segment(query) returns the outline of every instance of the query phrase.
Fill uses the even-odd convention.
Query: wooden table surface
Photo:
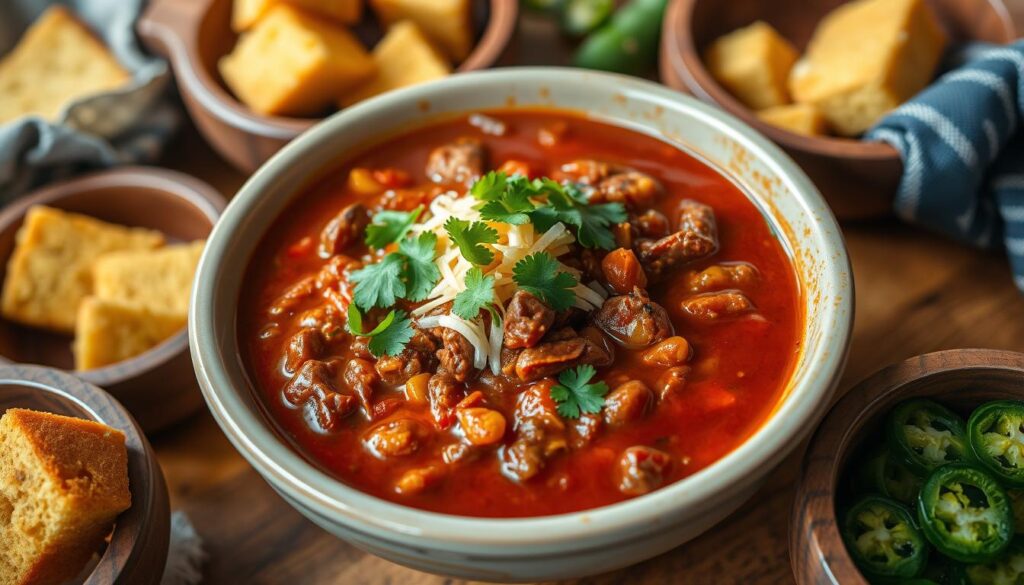
[[[971,250],[891,220],[843,225],[856,281],[856,324],[843,389],[884,366],[917,354],[944,349],[978,347],[1024,351],[1024,297],[1013,287],[1004,256]],[[205,567],[206,583],[255,584],[452,585],[466,582],[413,571],[364,553],[319,529],[290,508],[235,451],[209,415],[205,412],[152,439],[170,487],[173,508],[187,512],[206,543],[209,559]],[[748,584],[793,583],[787,548],[788,519],[794,493],[794,482],[804,448],[792,454],[757,494],[735,514],[699,538],[647,562],[612,573],[571,582],[591,584],[736,583]],[[230,197],[245,179],[214,154],[191,128],[186,128],[170,147],[164,164],[204,179]],[[557,62],[549,44],[530,42],[530,38],[551,38],[548,25],[530,16],[521,28],[518,53],[511,57],[522,63],[543,64]],[[1008,0],[1018,23],[1024,23],[1024,0]]]

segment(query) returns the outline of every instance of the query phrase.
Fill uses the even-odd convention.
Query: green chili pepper
[[[1013,486],[1024,487],[1024,402],[1007,400],[986,403],[976,409],[969,418],[967,425],[967,439],[974,455],[980,463],[999,479]]]
[[[567,0],[563,9],[561,22],[563,31],[571,36],[582,37],[604,24],[612,15],[615,9],[615,0]]]
[[[969,450],[966,439],[965,425],[960,417],[945,407],[932,401],[923,399],[915,399],[900,404],[892,410],[886,423],[887,444],[892,455],[904,464],[912,471],[923,477],[936,468],[947,463],[964,460]]]
[[[940,585],[967,585],[965,566],[962,564],[947,558],[939,554],[930,556],[928,564],[921,575],[922,578],[928,579]]]
[[[1015,532],[1018,534],[1024,534],[1024,489],[1011,488],[1006,490],[1009,498],[1014,521]]]
[[[928,555],[928,543],[916,526],[909,512],[897,502],[878,496],[867,496],[852,506],[845,516],[842,532],[846,545],[858,567],[867,575],[883,578],[909,578],[918,575],[924,568]]]
[[[994,561],[982,564],[977,564],[969,566],[965,569],[968,585],[1016,585],[1024,583],[1024,539],[1016,536],[1008,549],[1001,557]]]
[[[901,463],[893,458],[887,449],[883,446],[871,453],[861,467],[861,481],[866,490],[874,491],[908,505],[914,505],[923,481]]]
[[[668,0],[632,0],[629,4],[616,11],[610,22],[587,37],[576,53],[574,63],[580,67],[632,74],[642,74],[656,64],[662,20]]]
[[[1013,533],[1013,518],[1008,497],[1005,491],[991,475],[979,468],[961,463],[954,463],[938,468],[926,480],[919,495],[918,518],[924,535],[937,550],[955,560],[966,563],[981,563],[994,560],[1009,546]]]

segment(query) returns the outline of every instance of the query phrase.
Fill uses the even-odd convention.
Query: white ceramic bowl
[[[189,323],[193,359],[199,381],[213,415],[237,449],[288,502],[319,526],[359,547],[400,564],[435,573],[497,581],[526,581],[577,577],[618,568],[658,555],[700,534],[734,510],[759,488],[767,474],[806,436],[825,411],[844,364],[852,323],[852,275],[840,231],[829,208],[804,174],[773,144],[729,115],[656,84],[622,76],[571,69],[523,68],[464,74],[375,98],[332,116],[281,150],[242,187],[211,234],[198,272]],[[583,110],[593,118],[657,137],[696,154],[738,183],[764,214],[791,255],[800,280],[804,321],[802,353],[785,395],[769,420],[746,442],[714,464],[688,478],[644,496],[618,504],[577,513],[526,519],[485,519],[436,514],[383,501],[346,486],[309,463],[278,435],[262,411],[240,359],[236,331],[237,303],[245,269],[259,240],[295,195],[348,152],[444,114],[509,106]]]

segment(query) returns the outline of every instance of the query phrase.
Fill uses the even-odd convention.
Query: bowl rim
[[[327,117],[309,118],[259,114],[244,104],[219,82],[202,62],[199,53],[199,34],[216,0],[198,0],[201,4],[188,26],[182,23],[172,29],[179,42],[180,51],[170,46],[172,66],[175,74],[183,77],[182,91],[191,96],[207,111],[225,123],[253,134],[288,140],[302,133]],[[519,5],[518,0],[487,0],[490,5],[490,13],[486,26],[467,57],[455,68],[454,73],[484,69],[494,64],[508,46],[517,25]],[[144,34],[151,28],[143,25]]]
[[[900,161],[900,154],[895,148],[886,143],[831,136],[808,136],[789,131],[762,121],[748,108],[718,83],[706,68],[691,34],[693,27],[693,13],[698,0],[673,0],[667,10],[663,25],[663,42],[668,50],[664,50],[662,56],[692,94],[709,103],[718,105],[786,148],[822,156],[869,161]],[[1008,42],[1016,37],[1013,23],[1005,6],[1000,0],[984,0],[998,16],[1002,28],[1003,42]]]
[[[797,581],[801,585],[820,582],[808,577],[823,569],[833,583],[868,585],[846,549],[839,531],[835,503],[838,478],[847,453],[861,445],[851,440],[856,433],[862,430],[868,420],[879,415],[890,399],[918,381],[953,371],[994,370],[1024,375],[1024,353],[1005,350],[968,348],[937,351],[915,356],[880,369],[854,385],[832,406],[816,428],[804,457],[790,518],[788,536],[791,566]],[[823,504],[812,519],[807,510],[819,501]]]
[[[126,166],[112,169],[100,170],[45,186],[5,206],[0,212],[0,232],[13,224],[22,221],[29,208],[35,205],[49,205],[79,194],[113,188],[135,187],[161,191],[192,206],[210,220],[211,229],[228,203],[216,189],[194,177],[180,172],[162,168],[138,166]],[[188,336],[185,327],[172,336],[141,354],[113,364],[88,370],[63,370],[97,386],[110,387],[160,367],[187,350]],[[0,353],[0,367],[19,363]],[[37,363],[41,367],[59,368]]]
[[[777,464],[811,429],[789,421],[814,422],[823,413],[843,370],[852,330],[853,296],[851,265],[835,218],[809,179],[777,146],[725,113],[653,82],[621,75],[567,68],[525,67],[484,71],[456,76],[386,94],[341,111],[285,147],[255,173],[234,198],[211,235],[200,265],[191,305],[189,329],[193,360],[203,394],[215,419],[238,450],[274,487],[287,486],[289,499],[360,532],[366,526],[411,538],[486,547],[498,556],[506,546],[538,546],[558,542],[569,546],[584,537],[630,530],[645,531],[666,523],[673,511],[742,490],[735,481],[767,463]],[[555,87],[584,81],[609,94],[637,92],[657,103],[697,116],[762,157],[781,176],[789,180],[793,191],[803,194],[800,203],[819,218],[818,234],[826,243],[828,256],[834,259],[818,278],[837,301],[821,305],[824,317],[837,325],[832,342],[809,348],[811,366],[822,375],[792,390],[761,426],[736,449],[701,471],[650,494],[607,506],[567,514],[511,519],[458,516],[426,511],[382,500],[350,487],[318,469],[285,443],[260,415],[250,412],[239,396],[250,388],[233,389],[225,370],[244,366],[220,355],[215,341],[219,332],[234,331],[234,313],[229,324],[212,322],[215,275],[223,268],[226,245],[268,185],[322,141],[343,130],[347,124],[375,110],[386,111],[455,91],[471,96],[479,86],[512,87],[527,83]],[[603,121],[629,127],[613,116]]]

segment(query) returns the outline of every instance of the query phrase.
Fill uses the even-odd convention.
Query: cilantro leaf
[[[370,338],[368,348],[375,357],[380,357],[384,355],[396,355],[400,353],[411,338],[414,332],[410,320],[405,312],[401,310],[392,310],[385,317],[372,331],[366,332],[362,331],[362,316],[354,304],[350,304],[347,311],[349,332],[357,336]]]
[[[596,369],[591,365],[582,365],[575,368],[561,372],[558,377],[559,384],[554,385],[550,390],[550,396],[557,404],[557,411],[562,417],[576,419],[583,413],[598,413],[605,404],[604,396],[608,393],[609,389],[606,383],[602,381],[590,383],[596,373]]]
[[[355,304],[350,303],[347,310],[348,323],[347,324],[348,331],[355,336],[364,336],[371,337],[380,333],[389,327],[395,318],[395,310],[390,311],[380,323],[374,329],[369,332],[362,331],[362,316]]]
[[[615,241],[609,226],[627,221],[627,215],[624,206],[620,203],[606,203],[604,204],[590,204],[577,208],[580,214],[578,223],[574,223],[578,229],[577,238],[582,246],[590,248],[612,249],[616,247]]]
[[[471,194],[483,203],[477,207],[483,219],[518,225],[528,223],[530,219],[526,212],[531,211],[536,207],[529,198],[537,193],[529,180],[518,175],[509,177],[504,173],[492,171],[476,182],[471,190]]]
[[[498,242],[498,235],[497,231],[484,223],[476,221],[471,222],[452,217],[443,226],[451,239],[458,247],[463,257],[472,263],[478,265],[487,265],[493,261],[493,251],[482,245]]]
[[[575,299],[575,294],[571,289],[578,284],[577,279],[570,274],[559,270],[559,263],[548,252],[537,252],[522,259],[513,266],[513,279],[519,287],[544,301],[556,311],[560,311],[573,306]]]
[[[475,198],[481,201],[491,201],[496,200],[503,196],[507,186],[507,182],[508,178],[506,173],[498,171],[491,171],[476,181],[470,191],[471,195]]]
[[[387,255],[378,263],[370,264],[359,270],[353,272],[350,276],[350,281],[355,284],[353,300],[356,305],[365,310],[375,307],[391,307],[397,299],[406,295],[406,285],[401,277],[405,264],[404,255],[392,253]]]
[[[495,302],[494,285],[496,279],[492,276],[485,276],[480,268],[474,267],[467,272],[465,280],[466,289],[458,293],[454,299],[452,310],[458,316],[468,320],[472,320],[477,317],[481,309],[491,308],[491,304]]]
[[[405,256],[406,263],[403,275],[406,282],[406,298],[412,301],[423,301],[433,289],[440,276],[440,272],[434,263],[436,252],[437,235],[431,232],[425,232],[415,239],[410,238],[404,239],[399,243],[399,252]]]
[[[402,239],[424,210],[422,205],[410,212],[405,212],[389,210],[382,210],[374,214],[371,224],[367,226],[365,236],[365,243],[372,248],[381,249],[392,243]]]

